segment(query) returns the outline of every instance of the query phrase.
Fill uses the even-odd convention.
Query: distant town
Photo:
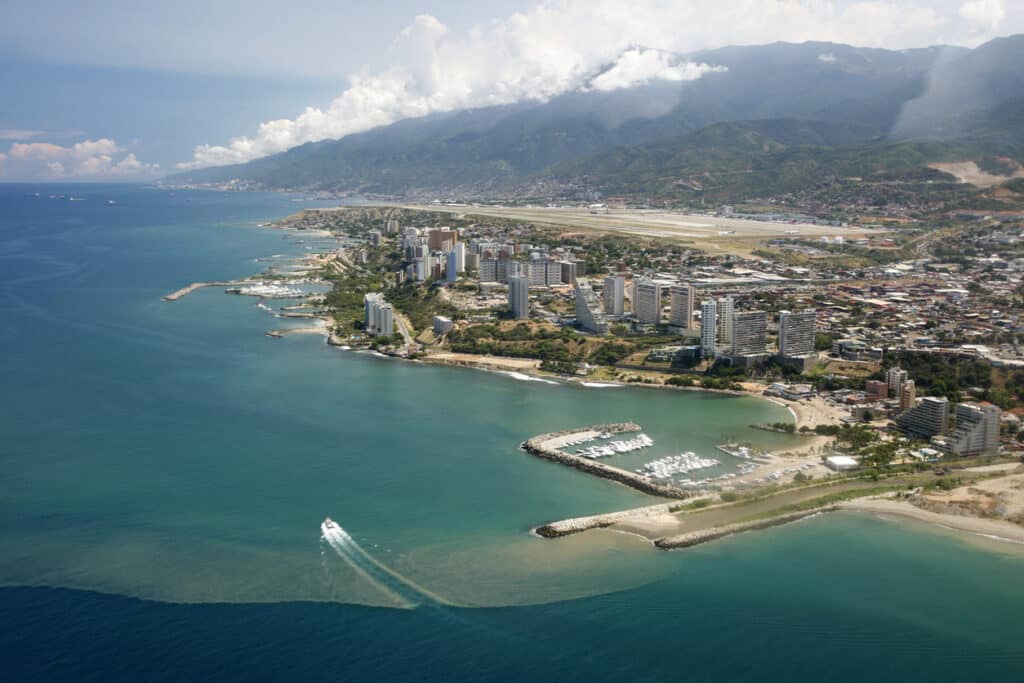
[[[836,225],[828,234],[813,236],[774,215],[771,229],[744,233],[749,218],[728,205],[706,215],[741,226],[697,239],[525,222],[476,207],[450,209],[357,208],[305,211],[281,222],[281,227],[328,231],[345,239],[345,248],[327,258],[321,273],[334,284],[320,307],[329,314],[332,343],[436,362],[561,375],[587,381],[756,392],[794,403],[812,399],[829,404],[838,426],[868,429],[878,438],[862,455],[934,462],[943,455],[970,456],[1017,450],[1024,382],[1021,309],[1024,237],[1019,219],[973,218],[954,230],[865,230]],[[598,222],[613,213],[603,204],[586,209]],[[819,435],[835,428],[816,425]],[[899,445],[879,451],[878,443]]]

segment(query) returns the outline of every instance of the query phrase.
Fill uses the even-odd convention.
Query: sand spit
[[[677,549],[690,547],[716,540],[739,533],[764,529],[791,523],[812,516],[837,510],[838,506],[830,505],[758,520],[737,523],[716,527],[691,531],[683,534],[661,538],[654,541],[655,546],[662,549]]]

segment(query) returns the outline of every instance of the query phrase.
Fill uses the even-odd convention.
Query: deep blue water
[[[332,350],[314,335],[271,340],[262,332],[287,324],[255,309],[252,301],[206,289],[170,305],[159,297],[190,282],[244,276],[261,268],[260,256],[304,253],[316,240],[256,227],[308,204],[277,195],[157,191],[127,186],[0,187],[0,430],[0,669],[9,680],[269,679],[412,680],[1018,680],[1024,673],[1022,555],[1014,550],[861,516],[835,515],[673,554],[655,551],[633,537],[607,532],[548,542],[529,536],[528,528],[546,520],[644,504],[641,494],[521,455],[515,445],[535,432],[610,419],[637,418],[666,450],[708,450],[727,436],[773,439],[745,427],[777,416],[779,408],[761,401],[686,393],[556,387],[477,372],[417,366]],[[365,552],[410,583],[459,607],[424,602],[416,609],[394,609],[396,589],[385,574],[361,575],[351,557],[320,542],[318,525],[326,514],[342,522]]]

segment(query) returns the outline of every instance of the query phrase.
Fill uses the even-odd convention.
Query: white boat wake
[[[328,517],[321,525],[322,541],[332,548],[339,557],[362,577],[382,591],[390,595],[406,607],[410,608],[422,605],[447,605],[447,601],[416,584],[411,580],[392,570],[367,553],[341,526]]]

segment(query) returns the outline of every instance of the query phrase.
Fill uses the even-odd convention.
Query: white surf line
[[[438,605],[451,605],[450,601],[426,589],[388,567],[366,552],[341,526],[336,523],[329,527],[326,520],[321,526],[322,536],[340,557],[365,575],[376,585],[413,606],[424,603],[430,603]]]
[[[522,373],[514,371],[508,371],[500,370],[499,373],[513,378],[520,381],[537,382],[553,385],[558,385],[559,382],[554,381],[532,376]]]

